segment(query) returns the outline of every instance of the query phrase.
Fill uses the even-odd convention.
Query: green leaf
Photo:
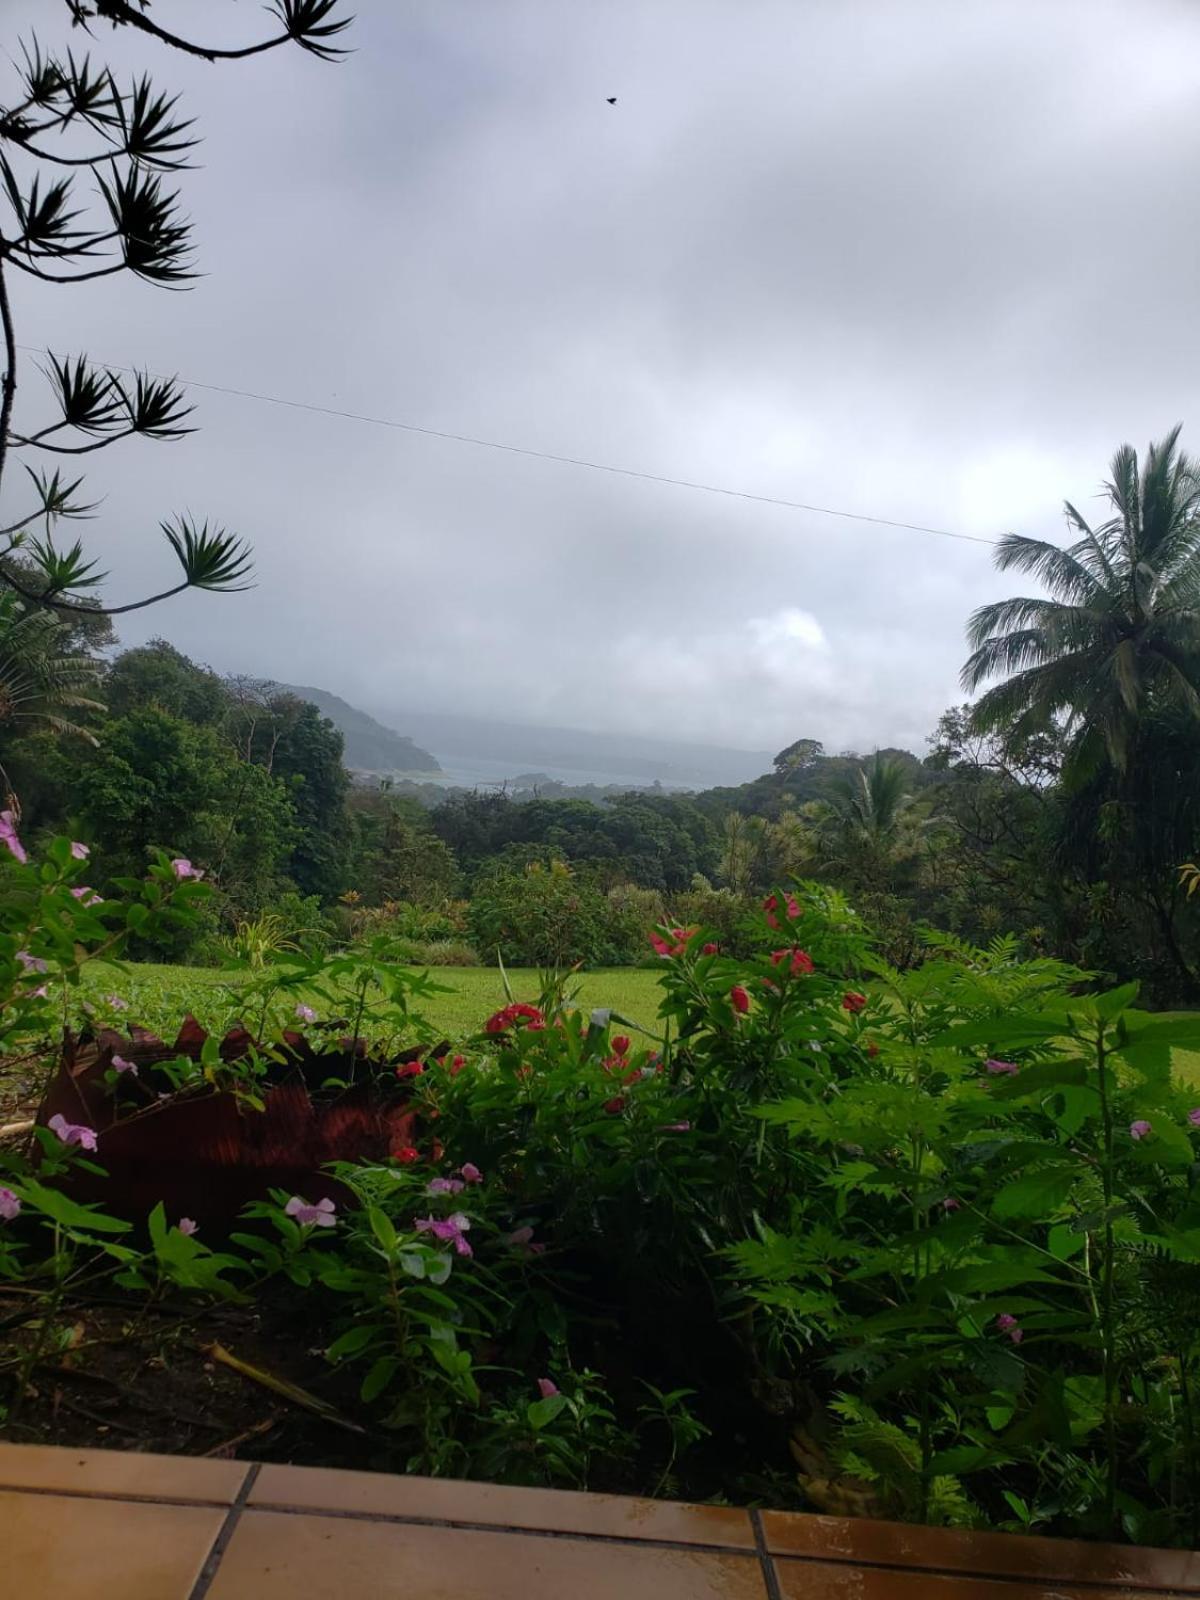
[[[1046,1040],[1061,1037],[1069,1031],[1065,1018],[1031,1014],[1007,1013],[1003,1015],[976,1022],[954,1026],[930,1041],[930,1048],[961,1048],[986,1046],[995,1048],[1018,1047],[1040,1043]]]
[[[381,1356],[372,1364],[364,1378],[360,1388],[360,1398],[365,1402],[373,1401],[387,1388],[399,1366],[399,1360],[393,1356]]]
[[[567,1405],[567,1397],[561,1394],[548,1396],[531,1403],[526,1410],[526,1419],[533,1429],[540,1431],[555,1419]]]
[[[26,1179],[18,1185],[15,1181],[12,1186],[24,1203],[68,1228],[93,1232],[122,1233],[130,1231],[131,1223],[102,1214],[89,1206],[79,1205],[60,1192],[45,1186],[32,1179]]]
[[[369,1323],[356,1325],[338,1338],[326,1349],[327,1359],[337,1362],[347,1357],[359,1354],[367,1348],[379,1333],[379,1325]]]
[[[1102,1020],[1111,1021],[1128,1008],[1136,998],[1140,987],[1138,981],[1133,981],[1100,995],[1091,997],[1091,1002],[1095,1010],[1095,1014]]]
[[[1002,1187],[992,1200],[991,1215],[1003,1220],[1023,1218],[1036,1219],[1047,1219],[1062,1207],[1078,1179],[1078,1172],[1073,1168],[1058,1167],[1027,1174],[1019,1179]]]
[[[1085,1086],[1088,1080],[1087,1065],[1082,1059],[1074,1058],[1053,1060],[1022,1068],[1017,1074],[998,1079],[989,1085],[990,1097],[995,1100],[1015,1099],[1063,1088]]]
[[[375,1237],[384,1250],[390,1254],[395,1250],[397,1243],[397,1233],[389,1217],[377,1206],[369,1206],[367,1210],[368,1222]]]
[[[1071,1226],[1066,1224],[1057,1224],[1050,1228],[1047,1239],[1047,1247],[1056,1258],[1064,1261],[1083,1250],[1085,1242],[1083,1235]]]

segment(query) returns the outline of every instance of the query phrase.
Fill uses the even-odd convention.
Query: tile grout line
[[[773,1557],[768,1548],[760,1510],[756,1508],[747,1508],[747,1513],[754,1533],[755,1543],[768,1600],[782,1600],[778,1576]]]
[[[225,1552],[245,1508],[251,1492],[262,1469],[260,1462],[250,1466],[234,1500],[230,1505],[199,1574],[188,1596],[188,1600],[202,1600],[209,1590]]]

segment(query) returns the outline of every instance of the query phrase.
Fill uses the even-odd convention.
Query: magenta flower
[[[1196,1107],[1187,1112],[1187,1120],[1189,1124],[1196,1127],[1200,1127],[1200,1107]]]
[[[171,860],[170,864],[176,878],[181,881],[190,879],[197,880],[203,877],[203,871],[194,867],[189,858],[179,857]]]
[[[5,810],[0,813],[0,841],[19,862],[23,864],[29,859],[16,831],[16,819],[12,810]]]
[[[115,994],[110,994],[105,997],[106,1002],[112,1009],[120,1011],[128,1009],[128,1003],[121,997]]]
[[[26,950],[17,950],[15,958],[27,972],[44,973],[49,969],[45,960],[33,956]]]
[[[15,1220],[21,1211],[21,1202],[18,1196],[9,1188],[0,1186],[0,1220],[9,1221]]]
[[[297,1195],[293,1195],[285,1205],[285,1213],[290,1216],[301,1226],[333,1227],[337,1224],[333,1214],[336,1209],[334,1201],[326,1196],[313,1205]]]
[[[994,1075],[1016,1075],[1019,1071],[1018,1064],[992,1058],[985,1061],[985,1072]]]
[[[1009,1313],[1000,1313],[995,1320],[995,1324],[998,1330],[1007,1335],[1011,1342],[1018,1344],[1023,1340],[1023,1332],[1016,1317]]]
[[[48,989],[46,985],[42,985],[30,991],[28,998],[46,998],[48,994]]]
[[[464,1235],[471,1225],[470,1219],[462,1213],[455,1213],[446,1219],[424,1218],[414,1220],[413,1226],[416,1231],[430,1233],[440,1241],[451,1243],[458,1254],[469,1257],[473,1255],[472,1248]]]
[[[198,1225],[195,1220],[188,1217],[181,1217],[177,1224],[178,1231],[185,1236],[190,1236],[196,1234],[198,1230]]]
[[[130,1074],[134,1077],[138,1077],[138,1068],[136,1064],[117,1054],[113,1054],[111,1065],[118,1074]]]
[[[436,1177],[428,1183],[426,1192],[431,1195],[450,1194],[461,1193],[465,1186],[464,1181],[458,1178]]]
[[[547,1399],[559,1395],[560,1391],[557,1385],[550,1378],[542,1377],[537,1380],[537,1385],[541,1399]]]
[[[77,841],[73,841],[70,846],[70,854],[73,859],[81,861],[89,859],[90,854],[90,848],[87,844]]]
[[[947,1196],[941,1203],[944,1211],[951,1212],[956,1211],[961,1208],[961,1201],[957,1198],[953,1196]]]
[[[687,1132],[691,1130],[691,1125],[689,1121],[678,1122],[659,1125],[658,1131]]]
[[[315,1010],[306,1004],[301,1003],[296,1005],[294,1014],[299,1019],[307,1023],[311,1023],[316,1020],[317,1014]]]
[[[502,1237],[502,1242],[515,1246],[528,1246],[533,1238],[533,1227],[528,1225],[520,1228],[507,1235]]]
[[[1152,1125],[1150,1121],[1143,1119],[1139,1119],[1132,1122],[1129,1127],[1129,1136],[1135,1141],[1140,1141],[1152,1132]]]
[[[464,1181],[469,1184],[483,1183],[483,1176],[479,1168],[470,1162],[465,1162],[460,1169],[461,1175]]]
[[[88,886],[78,886],[70,890],[71,895],[86,908],[104,903],[103,898]]]
[[[48,1127],[65,1146],[77,1145],[86,1150],[94,1152],[97,1148],[97,1136],[93,1129],[85,1125],[69,1123],[61,1113],[49,1119]]]

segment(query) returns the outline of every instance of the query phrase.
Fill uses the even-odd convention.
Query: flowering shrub
[[[1084,973],[1051,961],[1021,961],[1008,940],[982,950],[931,938],[923,965],[902,974],[877,957],[869,929],[835,891],[802,884],[767,897],[745,956],[701,924],[663,924],[647,940],[664,976],[660,1019],[582,1012],[552,978],[534,1001],[512,1000],[455,1049],[439,1053],[410,1006],[423,984],[395,967],[383,935],[329,961],[284,952],[252,980],[261,1014],[313,1029],[338,1016],[353,1034],[409,1044],[388,1091],[410,1096],[418,1116],[390,1161],[350,1164],[256,1203],[228,1242],[158,1208],[141,1228],[69,1199],[57,1185],[79,1164],[105,1162],[104,1136],[63,1116],[38,1133],[37,1162],[0,1172],[0,1274],[42,1285],[56,1307],[89,1260],[100,1280],[151,1295],[165,1282],[206,1297],[304,1297],[297,1339],[319,1342],[400,1466],[426,1472],[814,1505],[823,1510],[1194,1545],[1200,1494],[1200,1434],[1192,1400],[1200,1383],[1200,1096],[1172,1077],[1172,1047],[1200,1045],[1200,1022],[1140,1011],[1134,986],[1100,993]],[[126,907],[92,906],[72,892],[87,864],[63,842],[47,868],[12,862],[26,913],[0,926],[15,1017],[45,1027],[45,986],[69,982],[87,917],[91,947],[202,888],[163,857]],[[36,1339],[16,1359],[19,1391],[44,1353]]]

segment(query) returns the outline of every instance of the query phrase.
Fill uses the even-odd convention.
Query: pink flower
[[[1200,1127],[1200,1106],[1190,1110],[1187,1114],[1187,1120],[1189,1124],[1196,1127]]]
[[[65,1146],[79,1145],[84,1150],[95,1151],[97,1147],[97,1136],[93,1129],[83,1124],[72,1124],[60,1113],[49,1119],[48,1127]]]
[[[1009,1313],[1000,1313],[995,1320],[995,1325],[999,1331],[1006,1334],[1013,1344],[1019,1344],[1023,1338],[1023,1332],[1016,1317]]]
[[[113,1069],[119,1074],[130,1074],[134,1077],[138,1077],[138,1068],[136,1064],[118,1054],[114,1054],[111,1063]]]
[[[783,963],[788,963],[791,976],[810,975],[814,970],[814,963],[806,951],[798,948],[783,948],[770,953],[772,964],[778,967]]]
[[[526,1225],[503,1237],[502,1242],[515,1246],[528,1246],[533,1238],[533,1227]]]
[[[333,1214],[336,1209],[334,1201],[326,1196],[313,1205],[297,1195],[293,1195],[285,1205],[285,1213],[290,1216],[301,1226],[333,1227],[337,1224]]]
[[[460,1169],[463,1180],[469,1184],[483,1183],[483,1176],[479,1168],[472,1163],[466,1161]]]
[[[203,871],[194,867],[188,858],[180,857],[171,859],[170,866],[177,880],[197,880],[203,877]]]
[[[519,1021],[526,1020],[526,1027],[539,1031],[545,1028],[545,1019],[539,1007],[526,1003],[512,1003],[491,1016],[485,1024],[484,1031],[489,1034],[498,1034],[506,1031]]]
[[[456,1054],[451,1061],[448,1069],[451,1077],[457,1076],[466,1066],[466,1058],[460,1054]]]
[[[547,1399],[559,1395],[560,1391],[556,1384],[550,1378],[542,1377],[537,1380],[537,1385],[541,1399]]]
[[[22,1204],[18,1196],[9,1188],[0,1186],[0,1220],[9,1221],[14,1221],[21,1212]]]
[[[77,886],[70,890],[71,896],[81,903],[86,908],[104,903],[103,898],[88,886]]]
[[[1152,1125],[1148,1120],[1139,1119],[1130,1123],[1129,1134],[1134,1141],[1140,1141],[1152,1132]]]
[[[28,856],[16,832],[16,819],[12,810],[5,810],[0,813],[0,843],[4,844],[12,855],[22,864],[28,860]]]
[[[106,1003],[114,1010],[122,1011],[128,1008],[128,1003],[121,997],[115,994],[110,994],[105,997]]]
[[[33,956],[26,950],[17,950],[15,958],[27,972],[44,973],[49,969],[45,960]]]
[[[627,1055],[631,1047],[631,1041],[627,1036],[619,1035],[612,1039],[611,1044],[613,1052],[619,1057]]]
[[[660,1125],[657,1131],[687,1132],[691,1130],[691,1125],[689,1121],[683,1121],[679,1122]]]
[[[1018,1064],[992,1058],[985,1061],[985,1072],[994,1075],[1016,1075],[1019,1071]]]
[[[198,1230],[198,1225],[195,1220],[188,1217],[181,1217],[177,1224],[178,1231],[185,1236],[190,1236],[196,1234]]]
[[[70,846],[70,854],[73,859],[81,861],[87,860],[90,854],[90,848],[87,844],[77,841],[73,841]]]
[[[961,1201],[955,1197],[951,1196],[947,1196],[941,1203],[943,1211],[950,1212],[956,1211],[961,1208]]]
[[[734,985],[729,992],[729,998],[734,1010],[738,1014],[746,1014],[750,1007],[750,996],[744,987],[740,985]]]
[[[763,906],[768,926],[778,930],[779,922],[777,914],[780,908],[778,897],[772,893],[764,902]],[[800,906],[794,895],[788,894],[785,898],[785,914],[789,921],[797,918],[800,914]]]
[[[462,1213],[455,1213],[445,1219],[426,1218],[414,1219],[413,1228],[419,1232],[429,1232],[440,1241],[451,1243],[459,1255],[469,1257],[473,1255],[473,1251],[464,1234],[471,1226],[470,1219]]]
[[[307,1023],[311,1023],[316,1020],[317,1014],[315,1010],[309,1005],[302,1003],[298,1003],[295,1008],[294,1015],[300,1020]]]
[[[714,942],[707,942],[702,947],[702,955],[707,956],[714,956],[719,954],[719,945]]]
[[[28,998],[46,998],[48,994],[48,989],[46,985],[41,985],[30,991]]]
[[[862,1011],[867,1003],[867,997],[859,991],[849,991],[842,996],[842,1008],[850,1014],[856,1014]]]
[[[463,1179],[448,1177],[435,1177],[429,1182],[426,1192],[431,1195],[448,1194],[456,1194],[462,1191],[465,1186]]]

